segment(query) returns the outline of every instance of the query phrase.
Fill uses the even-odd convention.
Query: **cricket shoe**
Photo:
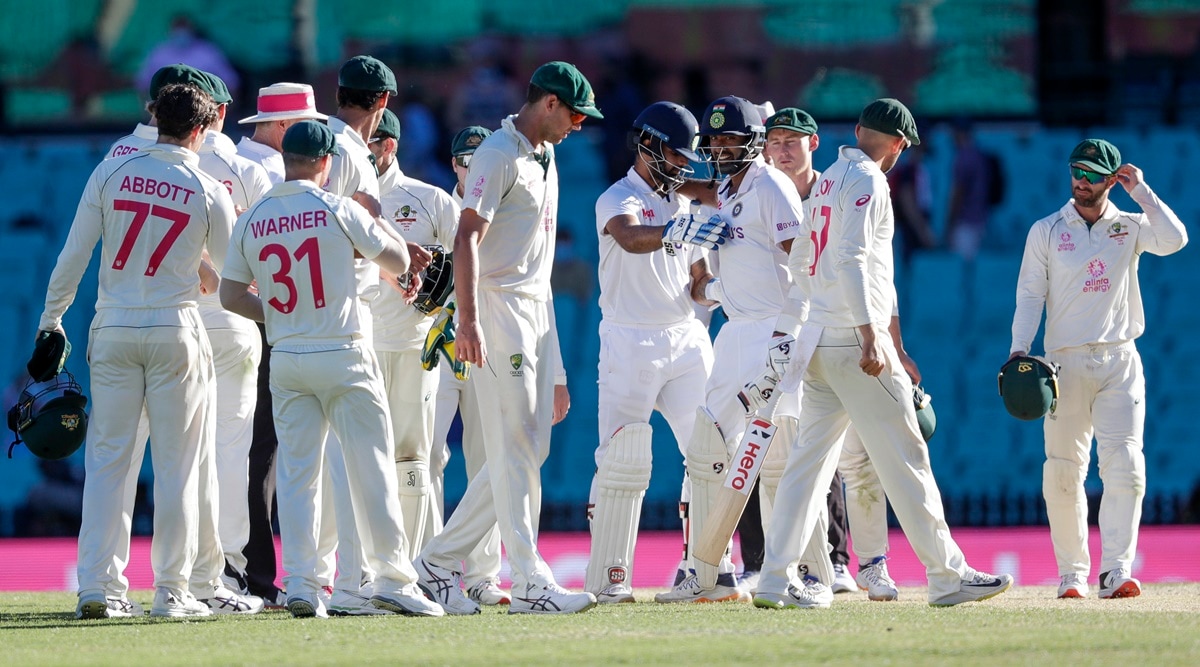
[[[287,610],[287,596],[285,592],[276,588],[266,594],[258,596],[262,598],[264,602],[264,609],[270,611]]]
[[[332,616],[355,616],[378,615],[389,615],[389,611],[377,607],[372,601],[371,597],[358,592],[339,589],[335,589],[327,599],[328,613]]]
[[[144,610],[140,605],[125,598],[108,597],[102,592],[95,592],[80,596],[75,615],[77,619],[90,619],[140,617],[144,615]]]
[[[886,563],[887,557],[881,555],[871,560],[869,564],[861,567],[855,578],[858,587],[868,592],[868,599],[874,601],[893,601],[898,599],[898,590],[894,581],[890,576]]]
[[[623,583],[612,583],[607,586],[596,595],[597,603],[602,604],[635,603],[635,598],[629,586]]]
[[[597,605],[597,598],[589,592],[573,593],[552,582],[543,586],[529,584],[525,586],[523,594],[518,593],[519,588],[514,586],[514,591],[508,614],[524,613],[531,614],[566,614],[583,612]]]
[[[208,605],[199,601],[190,593],[180,593],[165,587],[159,587],[156,592],[153,604],[150,613],[150,617],[186,618],[211,616],[213,612]]]
[[[1013,576],[1006,574],[997,576],[969,569],[967,577],[961,580],[959,590],[929,602],[930,606],[941,607],[952,606],[967,602],[985,600],[996,596],[1008,590],[1013,584]]]
[[[329,613],[323,596],[319,594],[299,594],[288,596],[285,606],[294,618],[329,618]]]
[[[852,592],[858,589],[855,578],[850,574],[846,565],[842,564],[833,564],[834,578],[831,587],[834,594]]]
[[[706,603],[732,601],[749,601],[749,595],[743,591],[739,590],[733,579],[732,573],[718,575],[716,586],[706,589],[701,587],[697,575],[691,574],[680,583],[669,590],[655,595],[655,601],[661,603]]]
[[[479,605],[493,606],[506,605],[510,604],[511,600],[510,596],[503,591],[499,586],[497,580],[488,578],[481,580],[470,587],[468,591],[468,597]]]
[[[240,594],[231,590],[223,584],[214,588],[210,597],[198,598],[200,602],[206,604],[214,614],[236,614],[247,615],[256,614],[262,611],[264,607],[264,600],[256,596]]]
[[[413,583],[403,585],[400,590],[393,592],[376,592],[370,599],[372,604],[380,610],[408,616],[441,617],[446,613],[440,605],[426,597],[418,585]]]
[[[771,593],[760,591],[753,597],[753,603],[755,607],[770,609],[800,609],[829,608],[834,598],[834,593],[830,587],[815,580],[803,581],[799,586],[793,583],[789,584],[784,594]]]
[[[1123,568],[1117,568],[1100,574],[1100,580],[1099,598],[1104,599],[1138,597],[1141,593],[1140,580],[1130,577],[1130,572]]]
[[[422,557],[412,563],[418,574],[418,586],[429,598],[442,607],[446,614],[457,615],[471,615],[481,613],[480,606],[464,594],[461,584],[461,573],[429,563]]]
[[[1086,598],[1089,592],[1089,588],[1084,575],[1077,573],[1062,575],[1060,585],[1056,596],[1060,599],[1073,599]]]
[[[748,596],[752,596],[757,589],[761,574],[756,570],[751,571],[745,571],[738,576],[736,586],[738,590]]]

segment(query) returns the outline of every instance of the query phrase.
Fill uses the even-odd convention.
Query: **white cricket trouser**
[[[306,349],[301,347],[273,348],[271,358],[271,384],[275,424],[279,440],[277,488],[286,588],[289,593],[310,594],[318,592],[318,495],[321,490],[326,431],[332,428],[342,441],[350,500],[355,515],[363,518],[361,536],[369,564],[376,571],[375,592],[393,593],[416,579],[416,573],[406,556],[407,546],[401,526],[390,419],[379,368],[374,352],[360,342],[350,347],[336,350]]]
[[[429,461],[433,440],[435,402],[440,376],[438,371],[425,371],[421,365],[421,350],[401,352],[378,351],[393,422],[397,461],[414,460]]]
[[[554,382],[548,304],[511,293],[480,289],[477,307],[489,361],[484,368],[472,368],[471,381],[476,391],[486,457],[485,468],[471,479],[467,491],[442,533],[429,542],[421,556],[436,565],[460,572],[462,560],[480,543],[494,524],[498,522],[501,539],[510,560],[514,590],[526,584],[545,585],[555,582],[552,572],[537,550],[536,542],[541,506],[540,466],[549,452]]]
[[[433,443],[430,465],[435,497],[441,518],[445,516],[444,499],[444,470],[450,458],[447,437],[456,412],[462,417],[462,449],[467,480],[473,479],[483,468],[486,462],[474,385],[456,377],[450,365],[444,360],[438,365],[440,377],[438,386]],[[463,559],[463,583],[468,589],[480,581],[498,579],[502,564],[498,526],[494,522],[492,527],[476,547]],[[433,532],[433,536],[439,534],[444,526],[440,523]]]
[[[860,564],[865,564],[888,552],[887,500],[878,476],[856,428],[851,424],[846,433],[838,467],[845,486],[847,519],[853,550]]]
[[[736,450],[748,422],[748,416],[737,396],[746,383],[758,378],[766,369],[767,353],[776,323],[776,317],[760,320],[731,320],[723,325],[713,343],[714,361],[705,391],[705,405],[716,419],[731,454]],[[799,396],[794,392],[783,395],[778,402],[775,415],[796,417],[799,413]]]
[[[1088,549],[1087,502],[1084,486],[1094,434],[1103,489],[1098,519],[1102,546],[1101,573],[1123,566],[1132,571],[1146,481],[1143,436],[1145,413],[1145,382],[1140,357],[1132,341],[1115,344],[1097,344],[1057,350],[1046,357],[1060,366],[1057,408],[1043,420],[1047,460],[1042,484],[1059,574],[1089,574],[1091,561]]]
[[[685,454],[687,445],[691,438],[697,408],[704,404],[706,383],[713,365],[713,353],[707,330],[695,319],[667,328],[647,328],[629,327],[604,322],[600,323],[599,396],[598,404],[599,442],[595,456],[596,466],[600,465],[606,454],[609,440],[618,429],[630,423],[648,422],[653,411],[657,409],[667,421],[676,439],[681,454]],[[595,487],[594,481],[590,497],[594,503]]]
[[[216,382],[216,470],[218,478],[219,508],[218,532],[225,558],[240,572],[245,572],[246,562],[243,550],[249,538],[248,491],[249,452],[252,438],[253,415],[257,401],[257,370],[261,355],[261,336],[252,322],[247,321],[245,328],[208,330],[208,335],[212,349]]]
[[[884,351],[885,371],[877,378],[866,375],[859,367],[862,351],[857,328],[826,328],[822,334],[804,377],[800,418],[800,436],[792,447],[775,501],[775,511],[797,517],[798,521],[772,521],[765,540],[765,558],[759,591],[784,592],[788,584],[787,567],[812,536],[839,460],[841,439],[852,420],[914,551],[926,567],[931,601],[959,590],[967,566],[962,552],[950,536],[936,482],[933,477],[926,445],[921,437],[912,402],[912,385],[885,330],[877,332]]]
[[[134,462],[140,463],[146,445],[136,429],[144,404],[147,409],[153,461],[155,507],[151,559],[156,586],[184,592],[197,554],[199,511],[197,507],[200,451],[205,438],[213,438],[214,423],[207,398],[213,378],[211,350],[195,308],[183,311],[192,326],[136,328],[103,326],[103,313],[98,314],[89,335],[88,356],[91,373],[91,409],[86,444],[83,513],[79,538],[77,574],[79,591],[123,595],[129,586],[122,573],[128,561],[131,517],[126,507],[133,507]]]
[[[365,544],[361,538],[360,528],[364,526],[365,519],[354,506],[352,496],[343,442],[331,428],[325,437],[325,465],[322,474],[323,478],[318,545],[320,561],[317,571],[319,581],[324,586],[330,571],[331,554],[336,554],[336,578],[332,581],[335,589],[358,593],[364,585],[374,581],[374,572],[370,566]],[[405,558],[410,557],[409,551],[404,551]]]

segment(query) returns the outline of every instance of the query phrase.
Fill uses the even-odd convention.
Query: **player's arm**
[[[919,384],[922,376],[916,363],[907,353],[904,347],[900,324],[900,319],[898,314],[893,314],[888,328],[891,338],[899,356],[902,366],[908,374],[914,384]]]
[[[79,283],[90,262],[93,250],[102,237],[102,213],[101,184],[108,171],[98,176],[104,162],[93,173],[86,186],[63,248],[60,253],[48,284],[44,310],[39,323],[39,331],[61,330],[61,318],[75,298]]]
[[[1010,348],[1010,358],[1024,355],[1030,350],[1042,317],[1043,310],[1049,290],[1049,252],[1050,236],[1053,226],[1049,221],[1040,221],[1032,226],[1027,237],[1018,279],[1016,294],[1016,306],[1012,327],[1012,340]]]
[[[219,292],[221,303],[226,310],[256,322],[263,322],[265,318],[262,302],[259,296],[252,291],[249,283],[241,282],[227,277],[220,281]]]
[[[454,242],[454,267],[457,303],[458,328],[456,342],[456,353],[459,360],[479,366],[486,364],[486,346],[478,319],[477,305],[479,245],[486,234],[490,223],[471,208],[463,208]]]
[[[604,232],[612,237],[621,248],[627,252],[638,254],[650,253],[663,248],[663,235],[664,227],[643,225],[634,215],[625,213],[610,218],[605,225]]]
[[[1116,171],[1117,181],[1122,185],[1133,200],[1142,208],[1147,224],[1138,234],[1137,245],[1138,252],[1147,252],[1162,256],[1172,254],[1183,248],[1188,241],[1186,229],[1176,214],[1164,203],[1156,195],[1144,181],[1142,171],[1131,164],[1122,164]]]
[[[863,352],[859,367],[867,374],[877,378],[885,368],[884,356],[877,340],[876,324],[871,320],[867,255],[875,220],[882,219],[887,213],[882,206],[890,206],[884,181],[880,177],[862,179],[848,184],[840,197],[843,233],[834,257],[837,277],[843,292],[844,300],[858,329]]]
[[[570,397],[567,385],[567,375],[563,361],[557,329],[553,296],[548,303],[550,349],[552,354],[551,366],[554,370],[555,379],[553,399],[552,424],[557,424],[565,418],[570,408]]]
[[[209,223],[205,246],[209,253],[209,261],[218,272],[223,269],[229,244],[237,217],[232,199],[223,185],[213,188],[208,210]]]
[[[719,300],[715,298],[715,288],[713,294],[710,294],[710,283],[716,280],[714,276],[709,269],[707,258],[702,256],[691,264],[690,269],[691,282],[690,287],[690,297],[698,304],[710,308],[720,304]]]
[[[200,291],[202,295],[207,295],[216,293],[219,287],[220,279],[219,273],[211,263],[208,251],[205,249],[202,254],[198,272],[200,283]]]
[[[682,196],[692,200],[698,200],[704,205],[712,207],[718,207],[718,181],[712,180],[686,179],[684,183],[676,190],[677,196]]]

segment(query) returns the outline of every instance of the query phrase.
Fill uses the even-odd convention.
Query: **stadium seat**
[[[921,251],[913,255],[909,276],[909,310],[901,314],[902,320],[909,328],[923,335],[943,339],[957,340],[964,317],[964,306],[966,294],[964,263],[960,255],[951,252]]]
[[[967,302],[969,310],[969,328],[978,335],[999,334],[1006,337],[1010,331],[1015,307],[1015,295],[1021,258],[1019,254],[1012,253],[1003,255],[984,252],[977,256],[968,270],[970,277],[970,296]]]
[[[479,0],[462,0],[452,3],[430,2],[392,3],[381,13],[379,3],[367,0],[318,0],[318,12],[323,20],[318,23],[318,30],[323,30],[330,19],[338,25],[336,29],[345,38],[368,41],[447,44],[477,35],[483,28],[484,3]],[[516,16],[524,16],[525,12],[517,10]]]
[[[14,125],[48,124],[65,121],[70,117],[72,105],[70,94],[65,90],[53,88],[12,88],[6,91],[4,111],[8,122]]]

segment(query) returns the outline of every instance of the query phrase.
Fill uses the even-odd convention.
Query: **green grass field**
[[[654,591],[639,591],[640,604],[599,607],[581,615],[565,617],[508,616],[502,608],[487,608],[481,616],[432,619],[384,617],[293,620],[286,612],[268,612],[252,617],[177,621],[146,618],[74,621],[75,595],[68,593],[12,593],[0,595],[0,644],[6,664],[246,665],[271,664],[490,664],[760,664],[896,664],[914,666],[931,664],[1188,665],[1200,664],[1200,584],[1148,585],[1142,596],[1136,599],[1059,601],[1050,587],[1019,587],[994,600],[945,609],[927,607],[924,589],[902,589],[901,602],[869,603],[863,593],[839,595],[830,610],[766,611],[747,604],[659,605],[649,602]],[[149,607],[151,592],[137,592],[131,598]]]

